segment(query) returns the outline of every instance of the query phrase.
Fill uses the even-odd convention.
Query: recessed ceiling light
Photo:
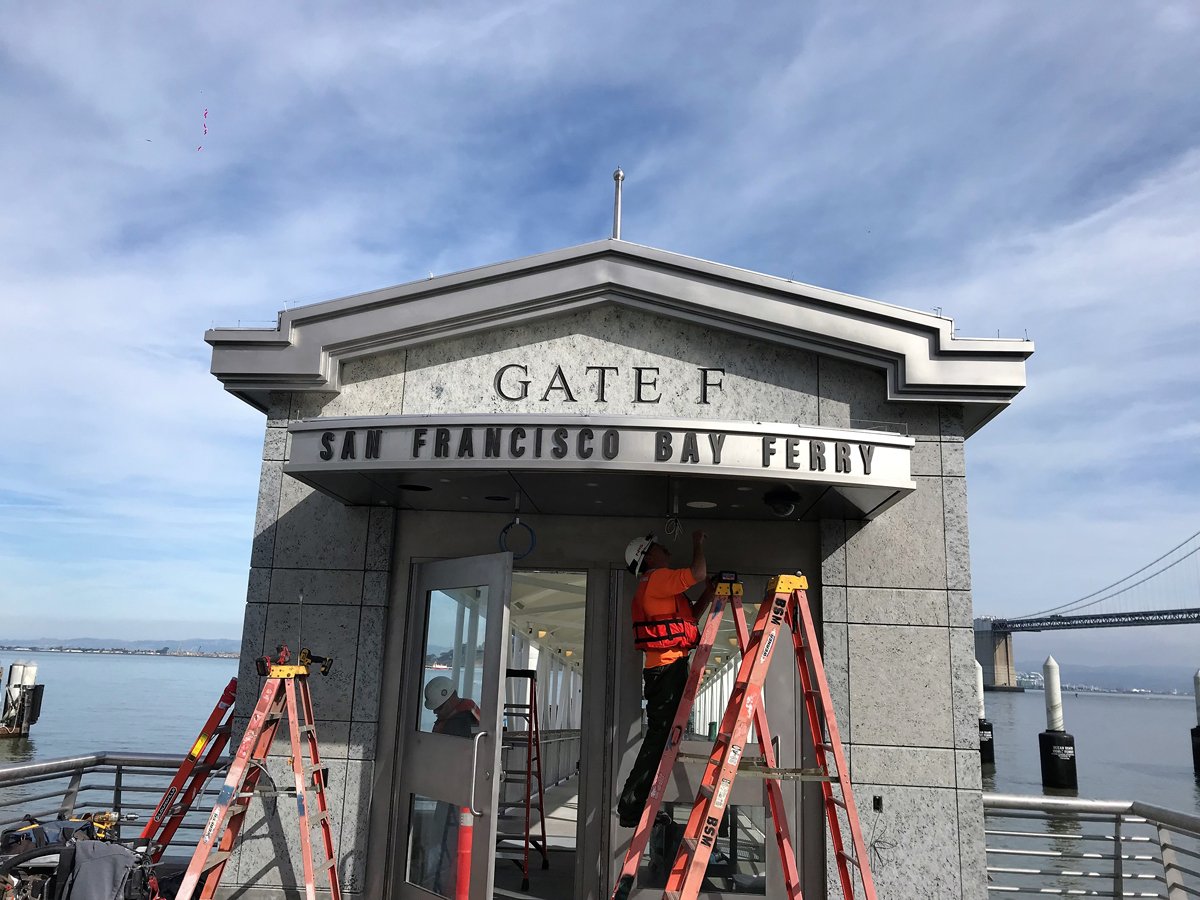
[[[461,497],[460,495],[460,500],[466,501],[470,499],[470,497],[466,495],[462,495]]]
[[[750,492],[754,489],[749,486],[739,486],[736,491],[743,492]]]
[[[742,504],[736,503],[732,503],[734,504],[730,504],[730,507],[734,509],[738,509],[742,508]]]
[[[585,487],[586,486],[590,488],[594,488],[599,486],[599,482],[590,481],[585,483]]]
[[[717,503],[710,501],[695,500],[697,501],[690,501],[686,503],[687,507],[695,509],[711,509],[717,507]]]
[[[448,478],[439,478],[439,482],[442,483],[446,484],[451,483],[452,479]]]
[[[416,492],[427,492],[432,490],[431,487],[419,484],[402,483],[395,486],[396,488],[403,491]]]
[[[603,501],[598,499],[594,501],[595,506],[596,505],[603,505]]]

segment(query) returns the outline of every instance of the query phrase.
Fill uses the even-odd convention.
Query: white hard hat
[[[632,574],[637,575],[646,554],[656,541],[656,536],[653,532],[643,537],[634,539],[628,543],[625,553],[625,559],[627,567]]]
[[[424,689],[424,704],[427,709],[434,710],[441,706],[455,691],[453,682],[447,676],[435,676],[426,685]]]

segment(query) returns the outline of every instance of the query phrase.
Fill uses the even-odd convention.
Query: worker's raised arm
[[[697,583],[705,581],[708,575],[706,561],[704,553],[704,544],[706,536],[704,532],[698,530],[692,532],[693,554],[690,570]]]

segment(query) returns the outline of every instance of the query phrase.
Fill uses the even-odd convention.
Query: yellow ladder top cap
[[[768,583],[768,592],[772,593],[789,592],[797,590],[808,590],[808,582],[806,576],[798,573],[793,575],[782,574],[777,576]]]

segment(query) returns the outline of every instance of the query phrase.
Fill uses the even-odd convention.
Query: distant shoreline
[[[36,647],[17,645],[0,645],[0,652],[13,653],[61,653],[161,657],[181,657],[204,658],[239,659],[240,653],[230,651],[160,650],[113,648],[85,648],[64,646],[58,647]]]

